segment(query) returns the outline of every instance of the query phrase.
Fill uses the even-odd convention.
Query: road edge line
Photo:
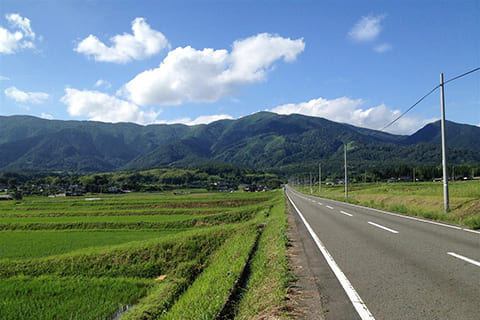
[[[312,237],[317,246],[320,250],[326,261],[333,272],[339,281],[345,292],[362,320],[366,320],[368,319],[373,320],[375,319],[364,302],[333,258],[324,245],[315,233],[300,211],[296,206],[293,201],[287,193],[285,193],[289,201],[292,205],[298,214],[307,229]]]

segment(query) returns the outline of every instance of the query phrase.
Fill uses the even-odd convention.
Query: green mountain
[[[70,121],[46,120],[28,116],[18,116],[0,117],[0,171],[46,171],[101,172],[125,169],[143,169],[161,166],[190,167],[203,164],[222,163],[254,168],[274,168],[280,170],[295,171],[323,160],[326,166],[339,167],[343,160],[343,145],[348,144],[349,159],[352,164],[378,166],[405,164],[440,164],[439,122],[429,124],[411,136],[396,135],[334,122],[321,118],[298,115],[279,115],[267,112],[261,112],[235,120],[222,120],[206,125],[189,126],[181,125],[152,125],[144,126],[128,123],[113,124],[89,121]],[[479,127],[447,122],[447,140],[449,148],[449,163],[480,163]]]

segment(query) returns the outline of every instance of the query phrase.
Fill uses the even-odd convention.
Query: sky
[[[0,116],[31,115],[47,119],[137,123],[142,125],[167,123],[200,124],[223,119],[237,119],[263,110],[284,114],[298,113],[380,130],[438,84],[441,72],[447,80],[480,66],[480,0],[333,1],[185,1],[143,1],[1,0],[0,5]],[[480,71],[445,84],[446,120],[480,126]],[[385,131],[398,134],[411,134],[427,124],[440,118],[440,91],[437,90]]]

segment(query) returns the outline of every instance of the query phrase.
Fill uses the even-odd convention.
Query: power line
[[[427,97],[440,87],[440,85],[438,85],[435,87],[429,92],[421,98],[410,107],[408,109],[395,119],[381,129],[379,130],[382,131],[394,124],[397,121],[401,118],[412,109]]]
[[[427,97],[435,91],[441,86],[437,85],[430,91],[422,97],[404,112],[396,118],[381,129],[380,130],[380,131],[384,131],[384,130],[392,125],[406,114],[416,106]],[[444,85],[448,83],[463,77],[467,75],[477,71],[480,70],[480,67],[474,69],[457,76],[454,77],[444,82]]]
[[[469,74],[477,71],[480,70],[480,67],[476,68],[472,70],[460,75],[450,79],[444,82],[444,84],[446,84],[450,82],[465,76]]]

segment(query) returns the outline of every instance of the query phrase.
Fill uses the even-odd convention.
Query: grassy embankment
[[[113,319],[119,311],[135,306],[122,315],[122,319],[213,319],[226,314],[231,318],[248,319],[259,312],[280,315],[288,279],[285,242],[285,209],[281,191],[258,194],[220,194],[164,195],[138,194],[111,196],[101,195],[102,200],[87,202],[84,198],[66,199],[26,198],[22,201],[0,203],[0,225],[4,227],[0,234],[0,319],[32,318],[39,319],[62,318],[91,319],[96,318]],[[189,315],[182,312],[188,309],[195,311]]]
[[[443,209],[443,184],[439,182],[397,183],[381,183],[349,184],[348,202],[370,207],[415,216],[419,216],[434,220],[448,222],[463,225],[473,229],[480,229],[480,181],[459,181],[449,183],[450,203],[450,211],[446,214]],[[322,192],[320,196],[345,202],[343,185],[337,185],[335,186],[322,186]],[[305,187],[298,190],[310,195],[310,188]],[[318,186],[313,190],[313,194],[318,196]]]

